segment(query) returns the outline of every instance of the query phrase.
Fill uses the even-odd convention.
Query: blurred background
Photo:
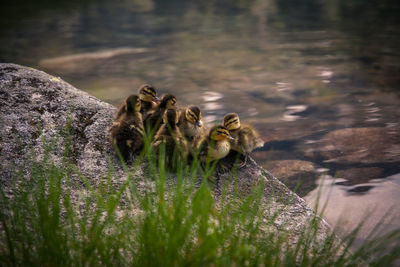
[[[244,123],[254,124],[266,142],[265,146],[252,154],[255,160],[303,197],[313,206],[317,200],[318,184],[322,187],[320,203],[329,198],[325,213],[328,223],[338,227],[339,233],[347,233],[361,221],[367,218],[358,243],[362,242],[368,231],[391,208],[392,221],[384,224],[386,231],[400,226],[400,15],[400,2],[396,0],[192,0],[61,0],[57,1],[43,0],[30,1],[14,0],[3,4],[0,10],[0,61],[21,64],[44,70],[105,101],[117,105],[128,95],[136,92],[140,84],[149,83],[160,89],[160,94],[168,92],[175,94],[181,106],[192,104],[200,106],[207,124],[219,123],[226,112],[237,112]]]

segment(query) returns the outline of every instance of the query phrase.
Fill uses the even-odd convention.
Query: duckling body
[[[124,102],[117,114],[117,117],[114,121],[109,130],[111,140],[118,149],[122,157],[126,162],[129,158],[130,154],[139,152],[142,148],[143,144],[143,127],[142,116],[140,112],[141,104],[139,97],[136,95],[130,95]]]
[[[208,149],[208,155],[210,160],[212,161],[217,160],[223,158],[227,156],[230,150],[230,145],[229,141],[220,141],[214,143],[212,149]]]
[[[216,125],[210,129],[209,133],[207,137],[203,139],[199,146],[200,150],[200,158],[203,163],[210,162],[216,160],[221,159],[227,156],[230,150],[230,143],[228,139],[232,138],[229,133],[228,129],[221,125]]]
[[[170,169],[176,169],[179,160],[180,163],[185,162],[188,154],[188,148],[186,140],[183,137],[179,128],[177,124],[179,116],[178,111],[174,109],[167,109],[163,116],[163,123],[160,128],[157,132],[154,138],[153,145],[158,156],[162,145],[166,146],[165,147],[165,155],[167,167]]]
[[[264,141],[260,138],[257,132],[252,126],[248,125],[242,125],[240,129],[232,130],[230,130],[230,135],[234,138],[231,142],[231,149],[241,153],[244,154],[252,152],[255,149],[263,146],[264,145]]]
[[[181,130],[182,133],[187,140],[193,144],[195,140],[196,139],[200,138],[200,137],[204,130],[202,119],[202,117],[200,109],[196,106],[191,106],[181,111],[179,119],[178,125]]]
[[[228,129],[230,133],[233,138],[230,142],[231,146],[231,149],[245,155],[245,160],[244,164],[246,163],[248,155],[251,152],[255,149],[263,146],[264,142],[259,136],[258,132],[250,125],[241,124],[239,117],[236,113],[230,113],[224,116],[223,122],[224,126]]]
[[[167,94],[162,97],[160,104],[147,113],[146,117],[144,117],[144,126],[148,129],[149,129],[154,132],[157,132],[161,125],[163,121],[163,116],[164,112],[168,109],[176,109],[176,97],[170,94]]]

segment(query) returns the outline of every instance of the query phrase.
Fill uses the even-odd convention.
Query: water
[[[383,216],[382,212],[394,205],[394,214],[399,214],[400,192],[399,182],[400,164],[400,93],[399,12],[400,4],[395,1],[338,1],[297,0],[217,1],[161,1],[142,0],[62,2],[57,4],[43,0],[32,4],[15,2],[4,7],[0,14],[0,61],[17,63],[38,68],[60,77],[77,87],[117,106],[125,96],[134,92],[142,83],[150,83],[159,88],[161,93],[169,92],[176,95],[181,105],[195,104],[201,107],[206,121],[210,124],[217,122],[228,112],[238,112],[243,122],[253,124],[260,132],[267,145],[252,154],[258,163],[280,178],[293,190],[301,179],[298,193],[312,204],[318,191],[317,186],[335,183],[330,194],[325,218],[334,225],[342,214],[349,214],[346,223],[341,222],[339,229],[346,233],[367,211],[371,211],[369,228]],[[396,218],[387,228],[400,227],[400,218]]]

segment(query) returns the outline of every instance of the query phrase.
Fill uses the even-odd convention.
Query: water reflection
[[[218,123],[220,119],[215,113],[220,110],[223,110],[223,105],[221,104],[225,101],[221,101],[223,97],[223,94],[216,92],[211,91],[207,91],[202,94],[202,98],[204,102],[201,106],[204,114],[205,114],[204,119],[205,122],[210,124],[214,123]]]
[[[209,91],[207,91],[203,93],[202,97],[205,102],[212,102],[217,101],[223,98],[223,95],[221,93]]]
[[[288,121],[294,121],[299,119],[302,117],[298,114],[308,109],[306,105],[293,105],[291,106],[287,106],[286,109],[287,110],[283,115],[283,120]]]
[[[319,76],[323,79],[322,82],[324,83],[328,83],[332,82],[330,80],[332,77],[334,73],[333,72],[333,71],[328,68],[324,68],[319,72],[318,76]]]
[[[400,172],[385,179],[372,180],[367,184],[361,184],[351,187],[340,185],[341,179],[334,179],[330,176],[321,176],[318,181],[320,188],[313,191],[304,198],[310,203],[314,205],[319,198],[319,207],[325,206],[325,216],[330,223],[335,226],[340,233],[348,233],[350,229],[355,229],[362,220],[365,226],[361,229],[355,246],[359,246],[368,236],[373,227],[382,220],[384,220],[381,230],[384,230],[379,234],[387,233],[396,229],[400,220],[400,213],[396,212],[390,212],[389,218],[386,217],[388,211],[395,209],[400,201]],[[336,182],[336,186],[332,186],[332,182]]]
[[[148,49],[144,48],[135,48],[124,47],[120,48],[117,48],[85,53],[68,55],[52,58],[40,60],[38,64],[42,67],[49,69],[64,68],[65,70],[74,71],[76,72],[77,65],[90,61],[100,61],[108,59],[119,56],[148,52]],[[84,66],[85,70],[89,69],[89,66]]]
[[[354,198],[378,203],[385,206],[376,193],[385,189],[400,171],[400,130],[398,121],[400,100],[396,95],[400,82],[399,55],[395,53],[399,45],[399,29],[398,12],[400,4],[393,1],[378,2],[374,0],[368,5],[360,5],[360,1],[333,1],[329,3],[318,1],[276,0],[224,1],[222,5],[215,1],[103,1],[88,0],[59,9],[46,1],[40,1],[22,20],[12,7],[5,6],[0,17],[0,43],[0,60],[39,67],[106,101],[117,105],[125,96],[134,92],[142,83],[150,83],[161,89],[160,93],[170,92],[176,95],[181,105],[197,105],[202,108],[204,120],[209,123],[219,122],[227,112],[237,112],[245,123],[254,124],[267,144],[253,155],[257,161],[294,188],[300,179],[304,182],[297,193],[310,199],[322,173],[343,179],[335,184],[336,195],[343,205]],[[327,212],[328,219],[339,215],[333,208]],[[393,201],[398,203],[399,192],[391,191],[395,196]],[[367,28],[364,19],[369,22]]]
[[[289,91],[293,89],[292,85],[291,83],[283,82],[276,82],[277,87],[277,91]]]
[[[222,104],[215,102],[207,102],[209,103],[204,103],[203,105],[203,109],[208,112],[222,109]]]

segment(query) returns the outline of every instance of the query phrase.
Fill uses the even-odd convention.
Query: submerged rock
[[[64,153],[68,153],[76,167],[95,185],[105,179],[110,168],[114,169],[113,183],[117,184],[126,179],[127,175],[115,154],[109,141],[107,130],[112,121],[116,109],[111,105],[101,101],[80,90],[75,88],[61,79],[37,70],[13,64],[0,64],[0,122],[2,126],[0,130],[1,146],[0,164],[1,168],[1,182],[8,193],[13,194],[9,187],[13,172],[18,168],[29,172],[28,160],[31,156],[40,158],[44,156],[45,146],[42,140],[56,140],[59,148],[68,143],[72,144],[67,152],[63,149],[51,151],[51,156],[55,162],[59,162]],[[311,208],[307,206],[306,202],[295,194],[268,172],[257,165],[253,160],[249,159],[247,165],[238,172],[234,179],[228,174],[220,176],[215,185],[215,193],[221,192],[223,186],[228,185],[232,189],[231,193],[232,197],[236,194],[233,188],[236,183],[242,195],[249,194],[252,185],[261,183],[266,184],[265,195],[275,205],[265,213],[273,214],[273,210],[281,209],[276,220],[276,230],[292,231],[294,240],[301,232],[302,228],[308,224],[315,214]],[[138,186],[139,192],[143,192],[146,188],[146,181],[152,180],[146,177],[140,165],[133,178]],[[324,238],[330,231],[328,225],[323,220],[319,232],[320,238]],[[66,130],[70,134],[63,134]],[[289,200],[290,204],[285,206]]]
[[[318,178],[320,174],[316,171],[316,167],[314,163],[306,161],[298,160],[275,160],[273,161],[269,161],[263,166],[276,176],[286,185],[292,190],[295,190],[298,195],[303,196],[307,195],[307,193],[313,190],[317,186],[315,182]]]
[[[350,168],[342,170],[338,170],[335,175],[335,178],[342,178],[346,180],[346,181],[339,182],[336,184],[345,185],[349,185],[347,186],[354,185],[364,183],[366,183],[373,179],[384,178],[384,169],[377,167],[365,167],[363,168]]]
[[[376,127],[374,128],[347,128],[333,131],[325,135],[317,142],[305,148],[307,156],[324,158],[326,163],[333,162],[342,164],[357,163],[367,164],[374,163],[387,163],[400,162],[400,130],[395,128],[382,128]]]

